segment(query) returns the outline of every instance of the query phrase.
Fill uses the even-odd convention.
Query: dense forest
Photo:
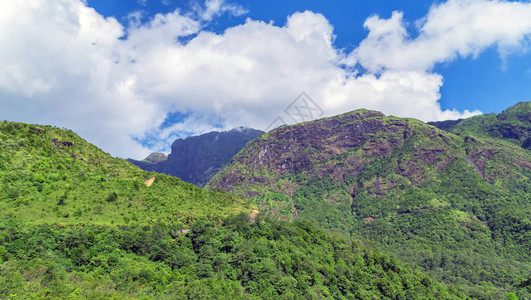
[[[211,180],[208,188],[226,190],[249,198],[261,211],[286,220],[307,220],[333,231],[337,231],[365,241],[386,253],[420,268],[436,280],[463,287],[471,297],[501,299],[508,291],[515,291],[523,300],[530,297],[529,291],[518,287],[530,277],[531,271],[531,152],[521,148],[517,141],[510,141],[475,132],[472,127],[458,135],[445,132],[416,120],[387,117],[377,112],[360,110],[338,116],[291,126],[285,126],[263,135],[248,144],[225,169]],[[514,116],[530,116],[531,110],[525,103],[508,110]],[[530,131],[529,124],[514,120],[515,124]]]
[[[248,215],[240,214],[226,219],[220,227],[198,219],[186,234],[171,224],[104,226],[91,225],[62,227],[57,225],[23,225],[12,219],[3,222],[0,251],[2,262],[0,272],[0,298],[30,298],[98,298],[115,296],[119,298],[142,297],[192,299],[251,299],[258,298],[305,299],[309,298],[364,299],[435,299],[465,299],[465,293],[433,281],[429,277],[378,251],[371,250],[350,239],[326,233],[307,222],[291,223],[269,220],[251,223]]]
[[[51,127],[1,121],[0,126],[0,217],[0,299],[128,299],[132,298],[157,299],[246,299],[267,298],[290,299],[325,298],[346,299],[464,299],[468,297],[465,290],[458,286],[450,286],[435,281],[417,269],[348,236],[326,232],[306,221],[287,222],[273,219],[257,212],[254,206],[239,197],[220,191],[207,191],[169,176],[143,171],[124,160],[113,158],[70,131]]]

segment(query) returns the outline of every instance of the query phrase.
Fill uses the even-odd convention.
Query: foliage
[[[142,171],[124,160],[112,158],[70,131],[50,127],[7,122],[1,122],[0,130],[0,299],[127,299],[131,298],[232,299],[278,298],[287,299],[320,298],[357,299],[462,299],[468,297],[455,287],[443,285],[392,257],[367,247],[352,239],[327,233],[306,222],[287,223],[253,215],[254,223],[248,213],[255,207],[238,197],[219,191],[206,191],[169,176]],[[149,187],[145,180],[155,177],[155,181]]]
[[[222,187],[248,197],[263,211],[284,219],[308,220],[330,230],[339,231],[365,241],[406,262],[419,267],[434,279],[463,287],[472,296],[480,298],[502,298],[509,290],[526,299],[525,291],[515,286],[531,275],[531,152],[503,140],[466,133],[460,136],[448,133],[414,120],[380,116],[373,117],[365,111],[356,111],[351,113],[275,130],[250,143],[230,164],[209,183],[210,188]],[[281,153],[273,160],[267,161],[264,148],[269,153]],[[523,120],[529,117],[529,113],[515,113],[520,109],[509,109]],[[346,122],[351,115],[364,115],[369,117]],[[303,165],[299,168],[285,169],[291,165]],[[231,183],[231,177],[240,179]]]
[[[456,289],[437,283],[418,271],[414,271],[394,258],[363,246],[359,242],[326,233],[307,222],[290,223],[268,219],[253,224],[245,213],[226,218],[221,228],[212,227],[211,223],[200,220],[193,223],[189,232],[185,234],[173,224],[125,225],[116,227],[90,225],[78,227],[65,227],[20,224],[15,217],[1,224],[3,234],[0,240],[0,247],[4,247],[4,261],[0,265],[0,298],[110,298],[125,298],[240,299],[272,298],[287,299],[325,298],[346,299],[466,299],[465,295]]]
[[[137,223],[151,223],[158,220],[186,225],[198,218],[206,218],[218,223],[230,214],[253,210],[252,206],[240,198],[223,192],[209,192],[170,176],[143,171],[124,160],[114,158],[88,143],[72,132],[51,127],[8,122],[0,122],[0,199],[0,218],[4,219],[12,216],[16,216],[34,224],[105,224],[124,225],[133,221]],[[143,180],[155,177],[154,184],[148,187]]]
[[[531,149],[531,102],[521,102],[497,114],[488,114],[476,116],[464,120],[435,122],[430,123],[440,128],[459,135],[473,134],[479,136],[503,139],[519,146],[525,149]]]

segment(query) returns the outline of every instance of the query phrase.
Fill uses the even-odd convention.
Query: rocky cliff
[[[220,189],[245,196],[260,207],[261,211],[280,219],[293,220],[310,220],[326,228],[357,236],[411,263],[419,266],[436,278],[449,282],[463,282],[479,289],[480,282],[487,281],[500,288],[507,284],[514,284],[531,272],[531,263],[525,258],[531,256],[531,153],[505,140],[466,132],[459,135],[452,134],[414,119],[388,117],[377,111],[359,110],[346,114],[291,126],[285,126],[262,135],[252,141],[219,173],[208,184],[209,189]]]
[[[150,155],[151,161],[147,158],[143,161],[129,160],[134,164],[147,171],[154,171],[178,177],[183,180],[201,187],[208,182],[211,178],[229,162],[231,158],[239,152],[247,142],[257,137],[263,131],[242,127],[238,128],[224,132],[212,132],[197,136],[192,136],[185,139],[178,139],[174,141],[171,148],[171,152],[165,160],[160,156]],[[157,159],[153,162],[153,158]]]

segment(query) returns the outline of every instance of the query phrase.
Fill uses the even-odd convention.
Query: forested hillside
[[[0,299],[246,299],[267,298],[300,299],[304,298],[369,299],[465,299],[467,294],[457,288],[439,283],[396,259],[342,235],[332,235],[306,222],[290,223],[269,219],[253,210],[253,206],[236,196],[221,192],[206,191],[169,176],[142,171],[125,160],[112,158],[70,131],[50,127],[7,122],[0,122]]]
[[[521,102],[497,114],[488,114],[476,116],[466,119],[453,121],[431,122],[429,123],[442,129],[460,135],[472,134],[481,136],[497,138],[506,140],[523,148],[531,150],[531,102]]]
[[[438,280],[464,286],[472,296],[483,298],[501,298],[506,291],[516,291],[529,298],[525,290],[518,290],[515,286],[528,278],[531,270],[531,152],[505,141],[466,133],[458,137],[416,120],[388,117],[376,111],[359,110],[338,116],[292,126],[285,126],[263,135],[248,144],[227,167],[210,181],[209,188],[226,190],[249,198],[261,211],[280,219],[293,220],[309,220],[326,228],[342,232],[369,242],[386,252],[422,269]]]
[[[0,190],[0,215],[1,219],[14,218],[35,224],[53,223],[68,224],[83,224],[87,222],[104,225],[110,224],[121,225],[133,221],[145,224],[156,220],[169,221],[184,225],[200,217],[204,217],[218,221],[231,214],[252,210],[251,206],[239,197],[225,193],[211,193],[170,176],[143,171],[124,160],[114,158],[87,142],[71,131],[62,130],[48,126],[41,126],[7,122],[1,122],[0,127]]]

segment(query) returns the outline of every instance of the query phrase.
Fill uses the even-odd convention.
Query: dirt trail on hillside
[[[144,184],[149,187],[152,185],[156,178],[156,176],[154,176],[144,181]]]

